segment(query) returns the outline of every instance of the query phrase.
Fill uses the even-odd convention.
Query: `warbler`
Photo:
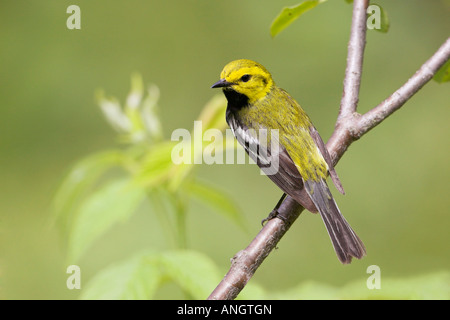
[[[314,213],[318,211],[325,225],[339,260],[345,264],[350,263],[353,257],[360,259],[366,254],[365,246],[352,229],[341,213],[326,183],[328,172],[337,189],[344,194],[344,190],[332,163],[331,158],[323,141],[309,117],[297,102],[284,90],[278,87],[265,67],[258,63],[247,59],[241,59],[230,62],[226,65],[220,75],[220,80],[213,84],[211,88],[222,88],[228,102],[226,112],[226,120],[238,141],[263,171],[274,161],[278,161],[278,166],[276,172],[270,172],[268,176],[284,193],[276,209],[287,194],[309,211]],[[276,131],[277,135],[268,135],[263,137],[259,133],[263,129],[267,131]],[[277,151],[273,146],[275,141],[277,145]]]

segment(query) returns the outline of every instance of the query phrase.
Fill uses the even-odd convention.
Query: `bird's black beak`
[[[224,79],[220,79],[220,80],[213,84],[211,87],[212,88],[228,87],[232,85],[233,84],[229,82]]]

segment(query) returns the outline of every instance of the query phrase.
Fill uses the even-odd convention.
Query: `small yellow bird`
[[[314,213],[319,211],[340,261],[345,264],[351,262],[352,257],[361,258],[366,254],[365,248],[362,242],[349,225],[341,213],[326,183],[327,174],[329,173],[334,184],[342,194],[344,191],[323,141],[307,114],[293,98],[284,90],[276,86],[270,73],[259,63],[246,59],[234,60],[226,65],[221,73],[219,81],[212,85],[212,88],[222,88],[228,102],[226,113],[226,120],[240,144],[244,147],[248,154],[279,188],[285,193],[280,201],[288,194],[306,209]],[[278,163],[276,172],[267,170],[274,162]],[[261,135],[261,128],[271,132],[275,130],[276,134]],[[278,148],[272,148],[276,144]]]

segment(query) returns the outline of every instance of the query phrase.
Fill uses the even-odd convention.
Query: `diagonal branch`
[[[365,43],[353,37],[353,32],[365,37],[365,27],[358,29],[356,25],[360,26],[363,18],[365,23],[365,10],[369,0],[355,0],[352,26],[347,63],[352,63],[352,67],[347,66],[342,103],[334,132],[327,144],[328,150],[335,166],[351,143],[379,124],[391,114],[397,110],[428,82],[437,71],[450,57],[450,37],[437,51],[405,84],[380,104],[362,116],[356,113],[361,78],[362,58]],[[230,269],[223,279],[207,299],[211,300],[230,300],[236,298],[239,293],[250,279],[264,260],[275,247],[304,209],[288,195],[284,201],[278,209],[280,219],[273,219],[268,221],[248,246],[233,257]],[[354,41],[358,41],[362,46],[354,47],[350,44]],[[364,14],[361,12],[364,7]]]
[[[430,80],[439,69],[450,58],[450,36],[433,55],[430,59],[426,61],[416,73],[401,87],[386,99],[378,105],[359,118],[356,124],[356,138],[358,138],[376,126],[402,106]]]
[[[287,196],[278,209],[279,215],[284,217],[284,219],[272,219],[267,222],[258,234],[246,248],[238,252],[232,259],[230,269],[223,279],[207,299],[210,300],[234,300],[253,275],[264,260],[270,253],[288,230],[293,223],[304,209],[294,200],[291,197]]]
[[[376,126],[401,107],[431,79],[441,66],[443,66],[450,57],[450,38],[448,38],[432,56],[420,68],[407,82],[381,103],[363,115],[361,115],[355,112],[339,119],[338,120],[334,131],[327,144],[329,151],[334,163],[337,163],[340,158],[351,144]]]

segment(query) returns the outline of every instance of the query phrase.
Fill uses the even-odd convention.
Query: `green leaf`
[[[147,90],[148,94],[142,103],[141,114],[142,120],[149,135],[152,141],[159,141],[163,139],[162,126],[158,114],[158,110],[157,103],[159,99],[160,93],[159,88],[155,85],[150,85]]]
[[[225,96],[222,94],[216,94],[212,99],[208,101],[204,108],[202,110],[199,116],[198,121],[202,121],[202,134],[207,130],[211,128],[215,128],[221,130],[226,128],[227,124],[225,119],[225,115],[227,106],[227,102]]]
[[[97,90],[96,99],[106,119],[114,129],[120,133],[119,139],[121,142],[135,144],[148,140],[150,142],[159,142],[162,138],[162,133],[161,124],[157,112],[157,104],[159,97],[159,88],[155,85],[151,85],[145,92],[142,76],[137,73],[133,73],[131,79],[131,88],[123,108],[120,103],[116,98],[107,98],[102,90]]]
[[[229,219],[240,227],[246,230],[246,226],[243,217],[242,213],[237,206],[233,200],[223,191],[209,184],[195,180],[197,181],[190,181],[185,183],[184,187],[187,192],[201,202],[209,206],[225,217]]]
[[[376,4],[371,4],[367,9],[368,16],[367,17],[367,25],[368,29],[373,29],[380,32],[385,33],[387,33],[390,27],[390,23],[388,18],[387,13],[380,5]]]
[[[327,0],[307,0],[297,5],[290,7],[285,7],[272,23],[270,29],[270,33],[272,37],[274,37],[298,18],[303,14],[317,6],[317,5],[326,1]]]
[[[172,150],[176,143],[172,141],[167,141],[156,144],[152,147],[142,161],[141,169],[135,176],[135,183],[148,187],[151,187],[159,185],[169,179],[172,171],[174,171],[174,164],[172,160]]]
[[[130,135],[131,141],[139,141],[143,139],[145,135],[144,132],[144,125],[141,114],[140,109],[144,92],[144,88],[142,76],[138,73],[134,73],[131,77],[131,88],[130,92],[127,97],[124,109],[124,111],[131,125]]]
[[[131,88],[130,92],[127,97],[125,105],[125,111],[127,112],[130,110],[134,109],[138,109],[142,101],[143,96],[144,92],[144,86],[142,76],[138,73],[133,73],[131,77]]]
[[[108,267],[101,271],[90,280],[86,287],[82,289],[81,299],[151,299],[161,284],[168,280],[175,282],[177,285],[193,299],[205,299],[213,290],[221,280],[221,274],[217,267],[211,259],[202,253],[196,251],[186,250],[178,250],[180,251],[155,252],[139,254],[128,260]]]
[[[52,203],[52,207],[55,219],[69,216],[75,207],[75,205],[80,199],[98,179],[103,174],[108,170],[112,168],[123,164],[124,156],[123,152],[119,150],[109,150],[91,155],[78,162],[70,171],[61,184],[54,197]]]
[[[155,257],[149,254],[138,255],[124,262],[113,265],[102,270],[91,279],[86,287],[82,289],[82,293],[80,299],[91,300],[134,300],[151,299],[159,286],[161,278],[161,272]]]
[[[434,76],[433,78],[436,82],[440,83],[449,82],[450,80],[450,60],[448,60],[437,72]]]
[[[132,185],[127,178],[110,182],[94,193],[83,202],[75,219],[70,233],[68,247],[68,255],[70,263],[75,263],[91,243],[98,238],[113,225],[118,222],[126,220],[135,210],[144,198],[145,194],[144,189],[138,186]]]
[[[212,260],[207,256],[200,252],[187,250],[180,250],[163,253],[160,262],[166,276],[167,276],[180,286],[183,290],[191,295],[193,299],[206,299],[221,280],[221,274]]]

